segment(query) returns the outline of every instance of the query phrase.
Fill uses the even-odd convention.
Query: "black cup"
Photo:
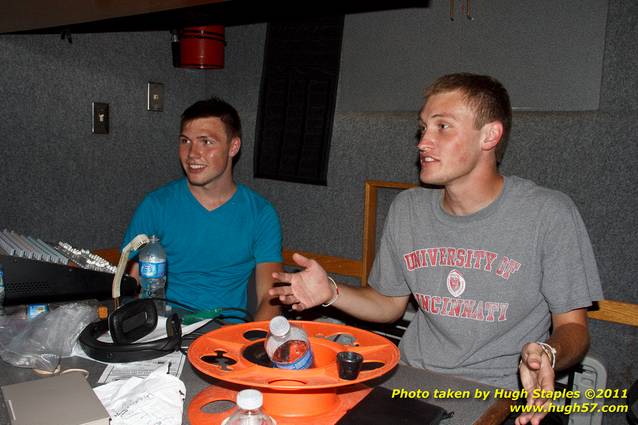
[[[348,351],[340,352],[336,355],[337,361],[339,377],[345,380],[354,380],[357,378],[363,362],[363,356],[359,353]]]

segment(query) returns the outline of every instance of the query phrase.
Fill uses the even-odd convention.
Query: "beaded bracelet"
[[[552,368],[555,368],[556,358],[556,353],[557,355],[556,349],[553,348],[553,347],[546,343],[542,342],[536,342],[542,349],[544,352],[550,359]]]
[[[329,275],[328,278],[334,288],[335,294],[332,299],[328,302],[321,305],[324,307],[328,307],[334,303],[338,299],[339,295],[339,289],[335,281]]]

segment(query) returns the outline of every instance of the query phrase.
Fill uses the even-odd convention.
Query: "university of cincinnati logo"
[[[466,288],[466,283],[464,278],[455,268],[447,275],[447,286],[448,290],[452,296],[457,297],[463,294]]]

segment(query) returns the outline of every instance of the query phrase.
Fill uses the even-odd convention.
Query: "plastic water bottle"
[[[143,247],[139,255],[139,270],[141,290],[140,298],[165,298],[166,270],[166,254],[157,237],[153,235],[150,238],[150,243]],[[162,315],[166,312],[166,307],[164,302],[156,302],[158,309],[158,313]]]
[[[247,389],[239,392],[237,396],[237,403],[238,409],[229,417],[222,422],[222,425],[275,425],[276,421],[268,415],[262,410],[263,400],[263,396],[260,391],[253,389]]]
[[[284,316],[275,316],[269,323],[270,333],[265,342],[265,349],[270,359],[277,368],[298,370],[312,367],[313,363],[313,354],[308,337],[304,330],[299,327],[292,325]]]

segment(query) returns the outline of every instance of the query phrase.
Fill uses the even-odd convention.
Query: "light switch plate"
[[[92,134],[109,134],[109,103],[93,102],[92,105]]]
[[[147,86],[147,111],[163,111],[164,101],[164,84],[155,82],[149,82]]]

